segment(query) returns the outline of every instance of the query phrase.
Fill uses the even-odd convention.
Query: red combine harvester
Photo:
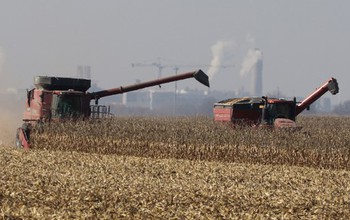
[[[260,97],[254,98],[250,97],[244,98],[235,98],[224,100],[214,104],[214,121],[229,122],[235,125],[265,126],[275,128],[297,128],[295,121],[297,116],[328,91],[329,91],[334,95],[338,93],[339,89],[336,78],[332,78],[326,82],[319,88],[300,103],[296,103],[296,98],[289,100],[277,98]]]
[[[73,119],[81,119],[99,116],[108,113],[108,110],[106,106],[98,105],[98,100],[101,98],[114,95],[158,85],[190,78],[194,78],[201,83],[209,87],[209,83],[208,76],[201,70],[196,70],[198,71],[189,72],[142,83],[90,93],[86,91],[91,87],[91,81],[87,79],[82,79],[58,77],[39,76],[34,78],[35,88],[27,92],[26,110],[23,114],[23,125],[17,129],[16,138],[16,146],[19,147],[29,148],[30,144],[30,135],[31,129],[35,126],[39,126],[43,123],[54,121],[58,122],[61,121]],[[95,100],[95,105],[90,105],[91,100]]]

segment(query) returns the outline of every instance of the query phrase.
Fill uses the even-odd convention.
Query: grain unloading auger
[[[87,79],[82,79],[58,77],[39,76],[34,78],[35,88],[27,92],[26,110],[23,114],[23,125],[17,129],[16,138],[16,146],[19,147],[29,148],[30,136],[31,129],[36,126],[39,126],[43,123],[54,121],[58,122],[65,120],[89,118],[96,110],[100,111],[103,106],[98,105],[98,100],[103,97],[110,96],[154,86],[190,78],[194,78],[204,85],[209,87],[209,80],[207,75],[201,70],[196,70],[198,71],[189,72],[142,83],[105,90],[90,93],[86,91],[91,87],[91,81]],[[95,100],[95,105],[90,105],[91,100]]]
[[[295,121],[297,116],[328,91],[335,96],[339,91],[338,81],[334,78],[331,78],[320,87],[301,102],[297,103],[295,97],[293,100],[289,100],[277,98],[261,97],[253,97],[235,98],[224,100],[214,104],[214,121],[229,122],[233,124],[245,125],[262,126],[277,128],[282,128],[297,129]]]

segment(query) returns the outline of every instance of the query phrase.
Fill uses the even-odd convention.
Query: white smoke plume
[[[211,48],[211,49],[213,57],[211,61],[210,66],[207,72],[209,77],[209,79],[211,79],[219,72],[220,68],[224,67],[223,65],[224,61],[228,60],[228,59],[232,58],[233,52],[234,42],[230,41],[226,41],[218,40]]]
[[[255,68],[259,60],[262,60],[262,52],[258,49],[250,49],[247,54],[247,55],[244,60],[242,64],[241,71],[240,69],[240,74],[241,76],[245,76],[251,73]]]
[[[255,43],[255,38],[249,33],[247,34],[245,39],[246,43],[250,44],[249,45],[254,47]]]

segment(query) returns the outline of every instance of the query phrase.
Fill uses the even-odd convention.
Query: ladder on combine
[[[110,111],[110,106],[100,105],[91,105],[90,107],[91,113],[90,118],[95,119],[111,117],[112,115]]]

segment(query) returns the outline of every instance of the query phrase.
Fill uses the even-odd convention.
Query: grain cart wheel
[[[29,123],[25,123],[21,126],[23,127],[18,128],[16,134],[16,147],[22,148],[29,149],[29,145],[30,131],[31,130],[30,125]]]

